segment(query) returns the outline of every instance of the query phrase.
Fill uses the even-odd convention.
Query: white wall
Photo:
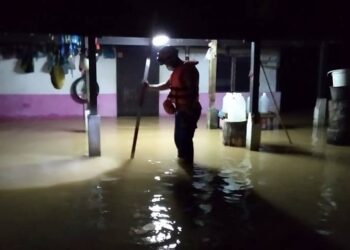
[[[263,51],[262,54],[261,59],[266,75],[266,77],[265,76],[263,71],[260,67],[260,78],[259,76],[260,84],[260,92],[269,92],[268,84],[267,83],[266,78],[267,77],[270,87],[272,91],[276,91],[277,74],[277,70],[279,65],[279,55],[277,51],[270,50],[268,51]],[[209,73],[209,60],[205,59],[206,49],[195,48],[191,48],[190,53],[190,60],[194,60],[199,62],[197,66],[200,76],[200,80],[199,93],[208,93]],[[170,77],[171,71],[167,70],[166,66],[160,66],[160,74],[159,76],[160,82],[164,82]],[[184,49],[179,49],[179,57],[184,60],[185,56]],[[161,92],[166,93],[169,91],[167,90]]]
[[[14,70],[18,69],[19,59],[12,59],[0,60],[0,94],[69,94],[71,83],[80,76],[81,72],[77,69],[73,71],[73,76],[70,72],[65,75],[65,83],[62,89],[58,90],[51,85],[50,74],[42,71],[47,58],[39,58],[34,60],[34,73],[18,73]],[[108,59],[100,57],[97,62],[97,80],[99,84],[101,94],[105,94],[116,93],[116,59]],[[205,57],[206,49],[196,48],[191,48],[190,53],[190,60],[195,60],[199,62],[197,66],[200,76],[200,80],[199,93],[208,93],[209,71],[209,61]],[[272,91],[276,91],[276,82],[278,62],[278,54],[271,52],[263,52],[261,59]],[[262,69],[260,69],[260,92],[269,92],[266,80]],[[167,70],[165,66],[160,66],[160,81],[165,81],[169,78],[171,71]],[[179,49],[179,55],[183,60],[185,57],[184,49]],[[77,68],[78,66],[79,56],[75,58]]]
[[[262,67],[260,67],[259,79],[260,83],[260,87],[259,91],[262,92],[269,92],[268,84],[269,83],[271,90],[272,91],[276,91],[277,76],[277,72],[279,65],[279,55],[278,51],[270,50],[268,51],[262,51],[262,54],[260,59],[262,63]],[[264,72],[265,70],[266,76],[265,78]],[[268,79],[268,83],[267,82]]]
[[[51,83],[50,74],[42,71],[44,65],[46,61],[46,58],[42,58],[34,59],[34,73],[15,73],[19,65],[19,59],[12,59],[0,60],[0,94],[69,94],[71,83],[81,75],[80,71],[78,69],[79,55],[75,59],[75,64],[77,69],[73,71],[73,74],[69,73],[65,75],[65,83],[62,89],[56,90]],[[107,59],[100,57],[97,62],[97,79],[100,89],[100,94],[116,93],[116,59]]]

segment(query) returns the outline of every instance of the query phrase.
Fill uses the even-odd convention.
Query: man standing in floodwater
[[[178,152],[177,156],[180,163],[193,164],[194,153],[193,142],[193,138],[197,124],[201,114],[201,106],[199,102],[199,73],[196,67],[197,61],[184,61],[179,58],[177,49],[172,46],[166,46],[158,51],[157,61],[161,65],[165,65],[172,73],[170,77],[166,82],[155,84],[144,83],[144,87],[154,90],[163,90],[170,89],[169,95],[162,105],[167,113],[175,115],[175,120],[174,139]]]

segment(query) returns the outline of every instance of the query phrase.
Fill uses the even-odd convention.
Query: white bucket
[[[331,73],[332,77],[333,87],[338,87],[350,85],[350,70],[348,69],[337,69],[328,72],[327,75]]]

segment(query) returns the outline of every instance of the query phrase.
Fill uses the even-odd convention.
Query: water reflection
[[[218,170],[211,170],[208,166],[194,165],[191,178],[187,179],[179,178],[173,178],[176,173],[169,174],[162,176],[163,187],[170,191],[174,202],[176,217],[179,218],[178,225],[182,225],[184,229],[184,233],[179,229],[179,240],[183,249],[206,249],[219,248],[225,246],[229,242],[234,245],[239,246],[232,241],[234,236],[239,234],[243,239],[249,238],[249,234],[252,230],[250,219],[250,214],[247,203],[247,199],[253,186],[250,177],[251,164],[248,154],[239,164],[231,158],[224,159],[222,167]],[[188,235],[189,231],[195,239]]]
[[[124,182],[122,177],[118,177],[106,175],[94,180],[91,184],[87,197],[89,216],[87,220],[89,231],[95,232],[103,238],[118,229],[117,224],[124,219],[117,214],[119,209],[128,210],[125,215],[132,214],[131,224],[129,224],[129,239],[126,239],[129,246],[140,247],[148,249],[206,249],[219,248],[231,241],[234,235],[239,235],[240,239],[233,245],[242,246],[252,231],[249,207],[247,200],[253,187],[250,177],[251,164],[248,152],[241,162],[228,158],[224,159],[219,170],[211,170],[208,166],[194,165],[191,176],[174,162],[167,164],[156,161],[148,161],[149,166],[156,170],[144,175],[141,183],[136,184],[137,177],[133,180],[124,170],[123,175],[127,175],[128,183]],[[129,206],[125,207],[109,196],[117,190],[122,190],[130,187],[128,194],[136,197],[128,199]]]
[[[315,146],[320,146],[325,145],[325,128],[323,127],[314,126],[312,129],[311,142],[312,145]]]
[[[330,225],[331,225],[330,221],[332,220],[332,217],[337,210],[337,204],[335,200],[334,193],[334,186],[335,188],[337,183],[336,168],[337,168],[334,164],[334,160],[326,153],[325,161],[322,161],[320,171],[322,171],[321,176],[322,184],[320,188],[320,192],[319,199],[317,203],[318,211],[317,213],[316,230],[319,234],[327,236],[333,234],[333,230]],[[312,130],[311,143],[314,154],[317,154],[317,152],[327,152],[326,147],[326,135],[325,128],[323,127],[314,126]]]
[[[280,249],[284,243],[296,239],[294,245],[289,249],[301,249],[305,244],[311,246],[323,246],[324,242],[319,238],[312,236],[316,231],[310,232],[306,228],[287,216],[253,192],[254,185],[251,178],[252,166],[250,152],[247,152],[240,162],[233,158],[224,158],[219,169],[212,169],[208,166],[198,164],[194,165],[191,176],[174,162],[167,163],[151,161],[147,167],[153,167],[152,172],[144,172],[140,183],[139,176],[126,175],[127,182],[120,181],[114,181],[112,177],[107,178],[111,182],[99,180],[94,184],[89,196],[90,208],[94,215],[91,221],[93,227],[97,230],[108,240],[116,233],[120,234],[120,230],[127,229],[127,234],[123,240],[127,249],[246,249]],[[327,180],[321,191],[321,197],[318,204],[320,213],[317,227],[319,235],[328,236],[330,232],[329,223],[330,216],[336,208],[329,183]],[[116,190],[123,190],[118,199],[113,204],[108,197],[109,193]],[[125,220],[125,227],[118,227],[119,222]],[[122,205],[125,200],[124,194],[128,194],[127,205]],[[119,242],[112,243],[116,246],[123,245]],[[120,215],[121,210],[125,213]],[[275,231],[277,225],[279,230]]]
[[[337,180],[338,178],[336,168],[333,163],[334,159],[327,157],[326,164],[323,165],[322,178],[323,176],[323,182],[320,188],[320,193],[319,200],[317,203],[318,209],[316,230],[319,234],[324,235],[329,235],[333,234],[332,221],[334,216],[338,209],[338,206],[335,197],[335,190],[334,190],[337,185]]]
[[[105,192],[102,188],[99,182],[100,181],[96,181],[94,185],[93,184],[91,188],[89,194],[87,207],[90,212],[91,210],[92,215],[88,221],[88,227],[90,228],[94,228],[98,230],[102,230],[106,229],[106,220],[105,215],[109,212],[106,207],[107,205],[105,201],[104,200],[104,192]]]
[[[326,132],[324,127],[322,127],[314,126],[312,130],[311,139],[311,143],[314,154],[319,153],[325,152],[326,142]]]
[[[245,159],[237,166],[233,168],[232,162],[230,165],[230,161],[227,161],[226,165],[221,169],[218,175],[222,178],[223,182],[221,185],[221,190],[223,193],[224,198],[226,202],[231,203],[240,202],[245,196],[249,194],[249,190],[253,189],[253,186],[249,177],[251,168],[252,168],[251,163],[249,157],[245,157]]]
[[[114,224],[115,222],[112,216],[115,214],[114,201],[112,197],[113,191],[115,187],[118,187],[120,179],[120,177],[112,176],[107,175],[109,174],[104,174],[88,182],[87,189],[77,201],[75,202],[76,206],[75,208],[77,213],[81,213],[86,211],[85,217],[85,227],[88,231],[93,232],[98,234],[102,234],[114,229],[115,225]]]
[[[209,223],[208,218],[209,215],[212,211],[212,196],[215,188],[213,187],[214,174],[208,171],[208,169],[199,167],[195,165],[193,173],[192,189],[190,194],[193,199],[193,204],[192,209],[198,209],[196,216],[192,218],[195,225],[200,226],[204,226]]]
[[[183,228],[179,226],[171,210],[171,206],[169,203],[169,199],[163,189],[162,185],[152,186],[148,189],[143,192],[147,195],[148,202],[140,208],[138,208],[134,215],[136,222],[136,226],[131,228],[130,233],[138,245],[153,247],[157,247],[157,249],[175,249],[181,242],[179,238]],[[154,182],[157,182],[163,181],[163,176],[172,176],[174,175],[172,167],[153,177]],[[159,164],[161,162],[149,161],[151,165]]]
[[[337,208],[337,204],[334,200],[334,194],[332,188],[327,186],[327,184],[323,184],[321,188],[320,199],[318,203],[317,204],[319,208],[318,215],[318,224],[316,229],[318,233],[322,234],[323,235],[329,235],[333,233],[331,228],[330,227],[329,222],[332,215],[332,213],[336,212]]]
[[[248,238],[252,228],[250,221],[250,214],[247,203],[247,199],[253,186],[250,177],[251,164],[248,153],[242,161],[238,163],[230,158],[225,159],[220,170],[211,170],[208,166],[194,165],[191,176],[186,175],[190,172],[178,167],[175,162],[170,163],[170,167],[164,168],[159,164],[159,172],[149,179],[157,184],[144,191],[148,201],[146,206],[138,208],[134,215],[137,224],[131,228],[130,233],[139,245],[156,247],[160,249],[169,249],[179,247],[183,249],[208,249],[223,246],[232,240],[233,235],[239,233],[240,237]],[[154,161],[150,164],[155,165]]]

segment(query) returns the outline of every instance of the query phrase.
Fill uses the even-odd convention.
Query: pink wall
[[[83,116],[83,106],[73,101],[69,95],[0,95],[0,117],[4,118],[39,117],[58,117]],[[100,94],[98,97],[98,113],[103,117],[116,117],[117,111],[117,105],[116,94]],[[208,93],[200,93],[200,100],[202,107],[202,115],[206,115],[209,107],[209,100]],[[169,116],[164,110],[162,104],[167,96],[167,93],[160,93],[159,98],[159,116]],[[222,107],[222,101],[225,93],[216,93],[215,107],[220,111]],[[281,92],[275,92],[274,94],[278,105],[280,104]],[[246,100],[249,94],[250,93],[242,93]],[[267,93],[268,96],[272,101],[270,93]],[[273,104],[271,101],[271,107]]]
[[[0,117],[18,118],[21,117],[58,117],[81,116],[83,115],[83,105],[74,102],[69,95],[0,95]],[[100,94],[98,97],[98,111],[101,116],[116,116],[116,94]]]

